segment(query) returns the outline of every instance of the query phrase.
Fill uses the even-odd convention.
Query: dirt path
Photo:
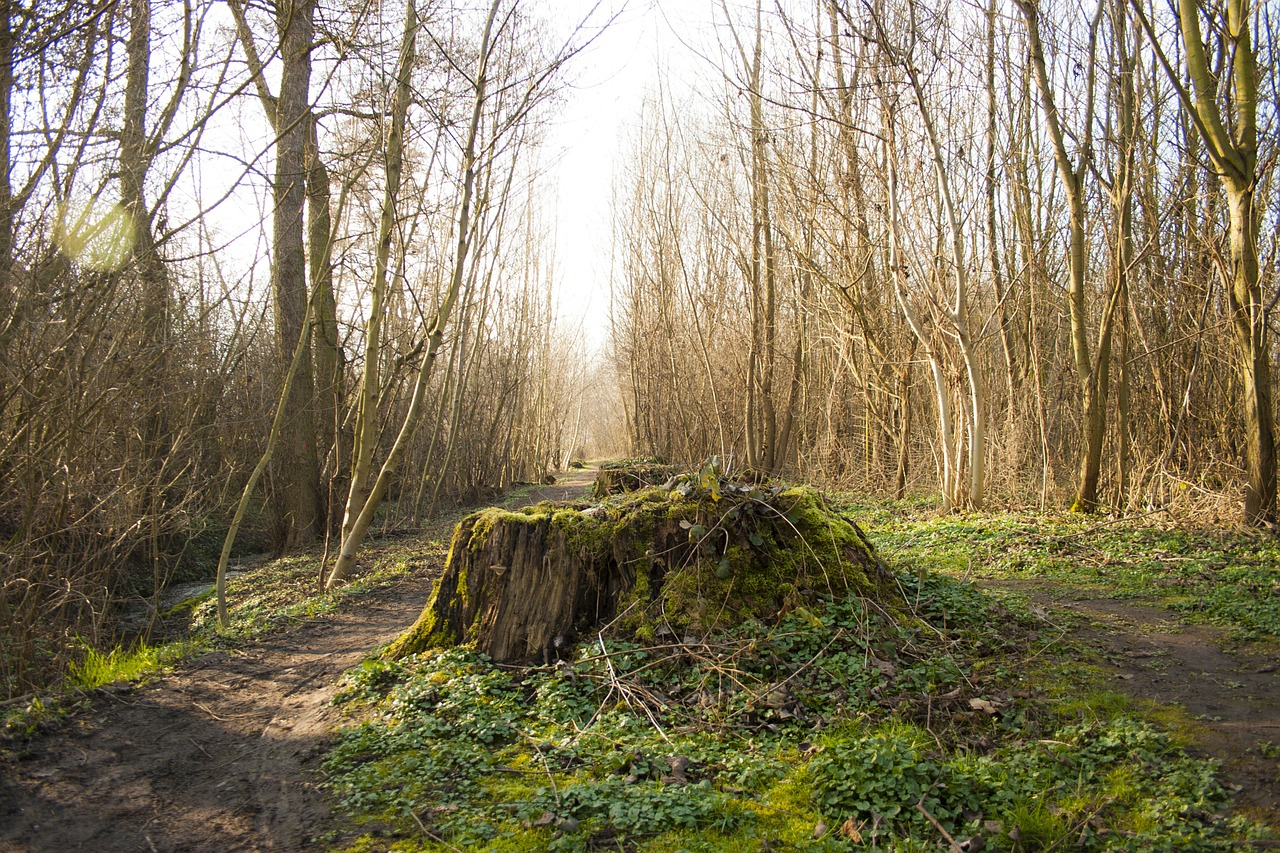
[[[411,624],[427,599],[438,565],[396,585],[350,601],[343,610],[254,642],[238,650],[206,654],[135,690],[97,690],[90,709],[56,732],[20,745],[14,752],[0,755],[0,851],[238,851],[323,849],[314,839],[330,828],[332,803],[321,787],[320,758],[338,714],[329,704],[339,674],[358,663],[375,645],[391,639]],[[527,500],[566,499],[580,495],[595,472],[578,471],[551,486],[538,487]]]
[[[1054,611],[1081,618],[1061,620],[1070,626],[1068,637],[1096,649],[1115,690],[1137,698],[1181,706],[1200,723],[1193,735],[1200,751],[1221,761],[1224,782],[1231,787],[1238,802],[1254,816],[1280,825],[1280,755],[1266,756],[1259,751],[1259,744],[1280,744],[1280,677],[1276,643],[1236,648],[1229,643],[1225,628],[1186,621],[1157,602],[1088,596],[1046,584],[1005,581],[986,583],[1021,592],[1047,611],[1047,619],[1058,621]]]

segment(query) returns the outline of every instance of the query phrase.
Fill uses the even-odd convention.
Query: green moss
[[[426,649],[448,647],[458,644],[461,639],[453,634],[446,625],[440,624],[436,614],[436,605],[440,589],[440,582],[436,581],[430,598],[413,625],[385,649],[382,655],[383,659],[394,660]],[[460,584],[460,588],[465,588],[465,584]]]
[[[739,484],[704,473],[685,477],[674,490],[650,487],[606,498],[596,503],[543,503],[513,511],[490,507],[463,520],[454,536],[445,578],[464,549],[474,555],[488,546],[497,525],[538,525],[549,549],[561,547],[616,586],[619,579],[625,587],[614,601],[612,635],[651,643],[671,631],[702,633],[727,629],[748,620],[773,621],[799,605],[850,596],[875,597],[889,612],[900,612],[900,594],[863,532],[813,488]],[[407,636],[390,647],[388,654],[402,654],[464,641],[475,633],[464,628],[459,638],[424,613]],[[476,594],[464,573],[445,586],[456,599],[440,601],[438,587],[428,608],[474,609]]]

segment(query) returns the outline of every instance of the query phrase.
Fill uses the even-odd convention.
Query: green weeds
[[[1226,796],[1214,778],[1214,764],[1186,756],[1175,739],[1132,714],[1130,705],[1109,695],[1056,709],[1030,686],[1044,640],[1035,633],[1042,621],[943,575],[903,574],[897,578],[912,613],[905,617],[858,598],[795,609],[771,626],[753,620],[705,642],[673,637],[650,647],[602,640],[585,643],[573,659],[538,668],[501,667],[466,649],[427,652],[395,662],[370,661],[349,673],[336,700],[353,720],[339,735],[324,767],[354,829],[349,850],[847,850],[936,850],[943,841],[939,826],[958,841],[980,835],[989,850],[1224,850],[1261,830],[1225,816]]]
[[[1230,627],[1237,641],[1280,637],[1280,539],[1249,531],[1200,529],[1156,525],[1149,520],[1104,520],[1090,516],[998,513],[925,517],[912,507],[878,504],[849,507],[868,529],[875,529],[877,547],[889,558],[925,571],[967,578],[1009,578],[1045,581],[1114,598],[1151,598],[1182,614]]]
[[[82,663],[72,665],[69,672],[69,681],[73,686],[83,689],[92,689],[103,685],[124,681],[134,681],[161,669],[182,657],[189,650],[185,644],[175,643],[156,646],[140,643],[130,649],[114,648],[104,653],[89,647]]]

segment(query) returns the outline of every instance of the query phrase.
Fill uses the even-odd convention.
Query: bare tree
[[[1243,395],[1247,479],[1243,509],[1246,524],[1265,525],[1276,522],[1276,459],[1271,374],[1271,355],[1267,342],[1269,305],[1262,295],[1258,251],[1259,212],[1255,195],[1258,178],[1258,66],[1250,29],[1252,13],[1248,0],[1229,0],[1219,9],[1208,13],[1194,0],[1180,0],[1176,6],[1188,86],[1169,60],[1142,3],[1132,0],[1132,6],[1199,138],[1227,197],[1229,255],[1218,268],[1229,300],[1231,326],[1237,350],[1237,368]],[[1222,109],[1219,82],[1207,53],[1201,21],[1207,13],[1219,51],[1228,65],[1220,79],[1230,81],[1229,110]]]

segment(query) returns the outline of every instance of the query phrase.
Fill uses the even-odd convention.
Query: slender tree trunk
[[[986,80],[987,102],[986,155],[986,180],[985,187],[987,240],[988,257],[1006,369],[1005,373],[1008,416],[1012,416],[1018,409],[1017,388],[1021,385],[1020,364],[1015,352],[1012,313],[1006,302],[1005,282],[1002,275],[997,218],[997,103],[995,83],[997,0],[991,0],[986,12]]]
[[[1276,460],[1270,354],[1267,341],[1266,307],[1259,285],[1259,269],[1257,255],[1257,218],[1252,180],[1246,183],[1224,178],[1229,211],[1230,303],[1234,336],[1240,355],[1240,378],[1243,388],[1246,431],[1246,467],[1247,481],[1244,504],[1245,521],[1257,525],[1274,523],[1276,519]]]
[[[1116,57],[1115,104],[1117,115],[1118,166],[1111,189],[1117,218],[1115,251],[1113,257],[1115,282],[1118,298],[1117,310],[1120,314],[1117,404],[1116,503],[1121,509],[1127,504],[1129,493],[1131,442],[1130,406],[1131,401],[1129,353],[1129,300],[1131,273],[1134,261],[1133,233],[1137,106],[1134,75],[1136,71],[1127,23],[1127,11],[1123,0],[1113,0],[1111,13],[1113,20],[1113,48]]]
[[[1069,307],[1072,347],[1077,376],[1081,386],[1082,436],[1077,493],[1072,505],[1072,511],[1091,512],[1097,509],[1101,461],[1105,433],[1110,361],[1111,326],[1116,298],[1114,290],[1102,315],[1095,354],[1090,351],[1086,289],[1088,256],[1084,180],[1091,154],[1097,33],[1103,9],[1101,1],[1091,22],[1085,78],[1083,137],[1079,142],[1079,164],[1073,161],[1067,149],[1066,138],[1049,79],[1039,25],[1039,9],[1037,3],[1018,0],[1026,27],[1031,63],[1053,149],[1059,177],[1067,198],[1069,215],[1068,263],[1069,267]]]
[[[981,509],[985,499],[986,425],[988,404],[986,386],[975,344],[969,331],[968,270],[959,215],[954,202],[947,165],[943,156],[940,139],[921,83],[911,60],[907,57],[904,64],[929,141],[937,184],[947,218],[954,277],[954,297],[949,318],[965,365],[970,407],[971,431],[969,446],[969,491],[967,503],[976,509]],[[957,425],[956,442],[958,448],[960,429]]]
[[[411,94],[411,75],[416,52],[417,17],[414,0],[410,0],[406,7],[400,54],[397,65],[390,128],[385,144],[386,175],[374,262],[374,274],[365,339],[365,357],[358,401],[351,478],[342,527],[343,543],[348,540],[369,497],[372,467],[379,433],[383,323],[386,310],[389,264],[396,222],[399,193],[403,165],[404,131]]]
[[[944,512],[949,512],[956,507],[961,496],[959,487],[960,479],[957,439],[958,432],[952,414],[944,366],[923,325],[923,321],[909,299],[904,279],[905,262],[902,256],[900,241],[900,222],[895,123],[887,100],[882,93],[882,125],[884,129],[886,151],[889,247],[889,267],[892,272],[895,296],[905,320],[924,352],[933,380],[938,421],[939,442],[942,453],[941,481]]]
[[[1230,68],[1220,70],[1223,77],[1230,71],[1232,127],[1229,131],[1218,101],[1218,69],[1210,66],[1202,33],[1199,4],[1194,0],[1178,0],[1177,6],[1186,70],[1192,84],[1188,89],[1165,55],[1140,0],[1131,0],[1131,5],[1206,150],[1226,196],[1228,211],[1228,263],[1222,271],[1238,358],[1246,436],[1245,449],[1246,485],[1243,505],[1245,522],[1259,527],[1276,523],[1276,456],[1271,374],[1271,356],[1267,339],[1268,305],[1261,292],[1258,256],[1258,212],[1256,205],[1258,137],[1257,106],[1258,101],[1257,60],[1250,32],[1251,10],[1249,0],[1229,0],[1213,10],[1225,18],[1213,30]]]
[[[316,119],[313,114],[308,121],[306,186],[311,288],[315,295],[312,341],[315,377],[315,403],[318,455],[321,462],[321,480],[328,492],[325,498],[325,531],[330,529],[337,513],[333,489],[343,483],[341,472],[344,455],[341,429],[342,407],[342,358],[338,333],[332,262],[333,232],[329,173],[320,154]]]
[[[474,102],[462,158],[463,177],[452,273],[448,289],[444,295],[427,336],[427,347],[421,363],[409,407],[399,432],[370,489],[361,492],[366,496],[360,505],[348,505],[340,553],[327,582],[328,589],[344,580],[354,567],[357,553],[415,429],[428,382],[437,359],[447,325],[467,275],[471,239],[473,234],[472,199],[478,174],[477,151],[480,123],[487,95],[491,40],[494,23],[501,0],[493,0],[484,27],[474,80]],[[356,494],[355,471],[351,493]]]
[[[4,346],[14,322],[18,299],[13,274],[14,226],[15,216],[12,180],[11,176],[13,165],[11,144],[12,130],[12,106],[14,83],[15,34],[13,28],[13,4],[6,0],[0,4],[0,354],[6,352]],[[5,384],[0,384],[0,394],[5,390]]]

